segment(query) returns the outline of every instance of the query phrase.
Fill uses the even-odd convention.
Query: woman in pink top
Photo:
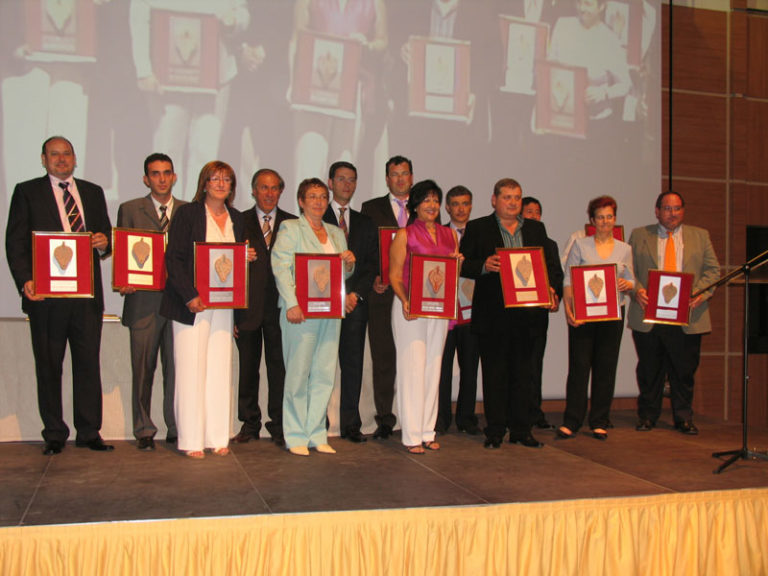
[[[441,447],[435,440],[435,427],[438,405],[438,394],[442,355],[449,321],[442,319],[411,317],[408,291],[411,253],[459,256],[457,234],[450,228],[438,223],[442,191],[434,181],[426,180],[415,184],[411,190],[407,207],[411,215],[408,226],[399,230],[396,234],[390,249],[390,283],[402,306],[401,310],[394,304],[392,312],[392,326],[397,355],[396,384],[399,414],[402,432],[402,442],[411,454],[424,454],[426,450],[437,450]]]

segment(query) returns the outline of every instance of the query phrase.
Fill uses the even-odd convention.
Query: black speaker
[[[750,273],[749,306],[749,354],[768,354],[768,263]],[[768,250],[768,226],[747,226],[746,243],[746,255],[749,260]]]

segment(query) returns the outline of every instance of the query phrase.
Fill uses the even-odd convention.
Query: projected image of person
[[[237,58],[238,72],[231,84],[231,94],[228,109],[233,112],[227,114],[222,134],[220,157],[231,160],[240,180],[246,182],[258,169],[268,166],[281,166],[284,173],[292,173],[289,160],[293,151],[290,139],[285,137],[291,122],[290,109],[285,97],[289,84],[289,67],[286,57],[290,39],[290,24],[293,12],[293,4],[289,1],[259,0],[248,0],[249,24],[243,32],[234,34],[229,44]]]
[[[229,165],[220,161],[211,161],[203,166],[198,179],[197,191],[193,200],[177,209],[170,228],[166,256],[167,281],[160,308],[160,314],[173,321],[174,357],[176,376],[175,416],[178,434],[178,449],[192,459],[202,459],[206,448],[219,457],[229,454],[228,442],[230,437],[233,345],[233,309],[206,308],[194,282],[195,242],[242,242],[246,240],[244,218],[232,205],[236,189],[236,175]],[[255,248],[248,248],[247,257],[249,262],[256,258]]]
[[[283,403],[283,429],[286,448],[296,456],[308,456],[310,447],[321,453],[333,454],[336,450],[328,444],[326,427],[327,409],[334,383],[337,363],[341,319],[306,318],[298,302],[296,291],[295,258],[296,253],[315,253],[340,254],[344,264],[344,277],[349,277],[355,270],[355,256],[348,248],[345,235],[341,228],[323,221],[329,202],[329,192],[325,183],[317,177],[301,181],[296,195],[302,213],[298,219],[285,220],[281,226],[271,252],[271,263],[279,294],[280,320],[285,365],[288,369],[285,379]]]
[[[410,454],[422,454],[440,449],[440,444],[435,441],[435,427],[438,411],[438,398],[443,349],[448,329],[449,320],[434,318],[415,318],[410,315],[409,282],[411,254],[427,254],[459,256],[457,235],[451,228],[440,225],[439,220],[442,191],[433,180],[425,180],[414,185],[410,193],[408,204],[410,215],[408,226],[397,231],[390,249],[390,284],[399,301],[394,303],[392,309],[392,326],[397,354],[396,385],[403,444]]]
[[[629,245],[614,238],[613,233],[617,210],[616,200],[609,196],[600,196],[590,201],[587,212],[591,224],[596,227],[596,235],[576,240],[571,249],[566,262],[563,295],[568,331],[568,374],[566,388],[566,405],[562,425],[557,430],[557,437],[564,439],[570,439],[575,437],[587,414],[589,380],[591,371],[591,391],[588,421],[593,437],[599,440],[606,440],[608,436],[607,429],[610,425],[610,409],[613,398],[620,345],[622,335],[624,311],[623,300],[634,288],[635,279],[633,270],[632,251]],[[573,292],[571,284],[571,267],[588,264],[616,264],[618,289],[621,293],[621,320],[586,323],[575,319]]]
[[[5,170],[5,190],[13,190],[15,180],[32,177],[40,168],[34,155],[18,154],[16,151],[34,149],[50,134],[66,134],[79,150],[78,161],[81,170],[86,170],[87,140],[89,104],[89,90],[94,80],[90,75],[98,55],[96,46],[87,40],[95,31],[99,23],[95,19],[83,20],[76,19],[75,4],[65,5],[51,13],[45,10],[39,19],[30,19],[27,27],[28,11],[35,9],[30,2],[0,2],[0,16],[3,27],[0,41],[3,51],[3,75],[0,96],[2,115],[3,162]],[[31,45],[28,39],[30,35],[39,35],[42,39],[38,45]]]
[[[390,52],[395,63],[392,82],[392,91],[394,112],[389,126],[390,148],[410,157],[418,157],[420,170],[427,174],[440,174],[441,179],[455,184],[466,179],[464,159],[470,156],[485,156],[489,145],[489,96],[498,86],[500,52],[497,48],[498,25],[492,17],[489,3],[464,0],[400,0],[389,4],[392,21],[399,24],[390,31]],[[468,88],[462,77],[458,54],[468,43],[470,56]],[[425,87],[424,106],[410,101],[410,84],[421,81]],[[411,36],[425,36],[436,42],[428,45],[424,52],[413,53]],[[428,153],[436,142],[451,142],[439,153]],[[424,69],[424,78],[416,79],[413,75]],[[453,103],[462,96],[466,102]],[[438,44],[445,40],[458,43]],[[453,113],[454,107],[462,112]],[[461,91],[469,89],[466,95]]]
[[[213,2],[206,0],[132,0],[130,14],[133,63],[139,89],[145,93],[155,129],[152,147],[165,151],[177,160],[179,180],[178,188],[182,197],[189,199],[195,194],[195,174],[204,163],[218,156],[223,122],[227,113],[231,82],[237,74],[237,62],[229,43],[248,26],[250,16],[244,0],[228,0]],[[213,63],[206,61],[206,48],[213,38],[217,39],[218,59]],[[164,51],[152,47],[168,44]]]
[[[352,115],[340,113],[340,108],[329,106],[321,111],[310,111],[304,106],[294,104],[294,129],[295,151],[294,158],[297,181],[314,174],[324,173],[329,158],[353,162],[359,157],[372,164],[373,150],[383,129],[386,112],[386,91],[382,84],[384,56],[387,46],[387,13],[384,0],[296,0],[292,35],[289,53],[291,72],[308,69],[317,76],[313,93],[316,97],[333,91],[343,78],[345,61],[342,54],[335,50],[340,46],[331,41],[328,45],[328,52],[321,55],[312,54],[318,50],[317,44],[312,52],[305,54],[298,51],[299,35],[303,32],[317,33],[352,39],[360,43],[362,51],[356,84],[357,94]],[[318,59],[312,65],[296,60],[301,57]],[[289,92],[289,100],[294,101],[295,77]],[[370,175],[374,171],[366,165],[361,167],[361,172]]]

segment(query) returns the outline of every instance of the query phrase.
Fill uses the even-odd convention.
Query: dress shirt
[[[65,181],[68,185],[68,191],[75,201],[77,205],[83,225],[83,231],[87,230],[85,217],[85,213],[83,206],[74,178],[71,177],[65,180],[61,180],[50,174],[49,176],[54,195],[56,200],[63,231],[68,232],[72,231],[65,206],[63,189],[58,185]]]
[[[669,234],[673,237],[675,247],[676,265],[676,271],[683,271],[683,260],[684,246],[682,229],[684,224],[679,225],[675,230],[670,233],[660,224],[658,226],[658,240],[657,244],[658,248],[658,268],[664,268],[666,245]]]
[[[350,213],[351,207],[349,203],[345,206],[343,206],[337,202],[333,198],[330,203],[336,219],[339,223],[339,208],[345,208],[344,217],[347,231],[347,235],[351,233],[351,222]]]
[[[158,201],[153,197],[151,197],[156,213],[159,219],[162,220],[162,212],[160,208],[163,204]],[[169,221],[170,221],[174,203],[172,195],[168,203],[164,205],[166,207],[166,215]]]
[[[523,248],[522,232],[522,228],[524,224],[524,218],[518,214],[517,219],[518,224],[514,234],[510,234],[508,230],[504,227],[498,217],[497,215],[496,218],[505,248]]]
[[[389,193],[388,195],[394,216],[397,221],[400,213],[400,206],[397,199],[393,194]],[[405,208],[406,212],[406,220],[409,215],[407,208]],[[407,206],[407,197],[405,200]]]

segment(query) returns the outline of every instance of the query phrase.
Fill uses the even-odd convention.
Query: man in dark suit
[[[270,251],[282,221],[297,217],[280,209],[277,205],[285,186],[283,178],[274,170],[266,168],[257,171],[251,180],[252,194],[256,203],[252,209],[244,213],[247,240],[257,253],[256,259],[249,264],[249,305],[247,309],[235,310],[235,326],[240,365],[238,399],[238,419],[243,423],[240,431],[232,440],[237,443],[244,443],[259,438],[262,417],[259,402],[260,366],[263,344],[267,372],[268,388],[268,401],[267,410],[270,420],[266,425],[273,441],[279,446],[284,445],[282,422],[283,391],[285,375],[278,304],[278,294],[271,266]]]
[[[532,419],[538,429],[550,429],[554,428],[548,421],[541,408],[542,402],[542,385],[543,363],[546,346],[549,321],[549,314],[558,310],[563,291],[563,284],[564,274],[560,263],[558,246],[554,240],[548,238],[544,248],[545,252],[556,261],[555,276],[549,275],[550,286],[554,289],[554,308],[550,310],[540,308],[536,309],[537,320],[533,332],[533,383],[534,403]],[[542,213],[541,203],[535,197],[527,196],[522,199],[522,214],[524,218],[533,220],[541,221]]]
[[[42,434],[45,441],[44,455],[60,454],[69,435],[69,429],[63,419],[61,381],[64,354],[68,343],[71,351],[73,380],[74,423],[77,431],[76,446],[99,451],[113,450],[113,446],[104,443],[99,433],[102,421],[102,395],[100,373],[100,345],[104,304],[100,260],[111,253],[110,235],[111,227],[102,187],[73,177],[77,159],[72,145],[65,137],[55,136],[43,142],[41,159],[48,175],[17,184],[12,197],[6,234],[7,259],[16,285],[22,296],[22,309],[29,317],[33,351],[35,359],[39,410],[44,426]],[[87,231],[92,233],[94,298],[43,298],[35,293],[31,236],[32,231],[67,232]]]
[[[435,427],[437,433],[445,433],[450,426],[452,417],[451,404],[454,356],[458,355],[458,361],[460,373],[459,389],[456,407],[456,428],[473,436],[480,433],[475,412],[477,384],[477,373],[479,361],[479,346],[477,336],[472,332],[470,324],[457,324],[447,334],[443,355],[441,370],[437,420]],[[452,188],[446,194],[445,206],[450,218],[449,227],[456,232],[457,238],[461,241],[471,214],[472,204],[472,192],[465,187],[460,185]],[[463,281],[473,283],[468,278]]]
[[[329,170],[328,184],[332,197],[323,219],[328,223],[339,226],[347,237],[348,248],[355,254],[355,271],[345,282],[346,292],[345,317],[342,321],[339,344],[339,362],[341,374],[340,389],[340,436],[356,443],[366,442],[366,438],[361,432],[362,423],[359,411],[359,404],[362,382],[365,336],[368,317],[368,305],[365,297],[371,290],[377,267],[377,240],[376,229],[369,218],[349,206],[356,189],[357,183],[357,168],[349,162],[338,161],[332,164]]]
[[[138,291],[133,287],[120,287],[120,294],[125,296],[122,319],[122,325],[129,327],[132,371],[132,402],[133,430],[139,450],[155,450],[154,437],[158,430],[151,419],[151,405],[153,381],[159,352],[161,357],[163,380],[163,415],[167,429],[166,442],[175,443],[177,435],[174,411],[174,397],[175,379],[172,323],[158,314],[163,292],[149,291]],[[144,184],[150,191],[149,195],[122,203],[118,210],[117,227],[167,232],[175,208],[187,203],[172,196],[172,189],[176,181],[176,176],[171,158],[161,153],[153,153],[144,160]]]
[[[396,355],[391,323],[392,302],[394,294],[387,278],[376,275],[373,282],[373,288],[368,296],[369,336],[373,373],[373,386],[377,428],[372,437],[379,439],[386,439],[391,435],[396,422],[392,409],[394,394]],[[370,218],[376,228],[387,227],[405,227],[408,217],[406,205],[413,182],[412,163],[409,159],[402,156],[395,156],[386,161],[386,181],[389,193],[384,196],[363,202],[361,213]]]
[[[699,363],[702,334],[712,331],[708,303],[715,290],[709,290],[700,294],[690,302],[691,311],[688,325],[682,326],[643,323],[645,306],[648,302],[647,287],[649,269],[659,269],[693,274],[692,293],[696,292],[711,285],[720,278],[720,267],[707,230],[683,224],[685,212],[683,196],[673,191],[664,191],[657,197],[655,212],[658,223],[634,229],[628,242],[632,248],[636,285],[635,298],[631,301],[628,316],[628,325],[631,330],[638,358],[636,373],[639,391],[637,431],[649,431],[654,427],[661,413],[665,375],[669,377],[674,426],[684,434],[695,435],[699,432],[693,421],[692,405],[694,390],[694,376]]]
[[[486,419],[485,448],[499,448],[508,427],[510,441],[528,447],[541,447],[531,433],[533,400],[532,379],[532,333],[536,320],[536,310],[529,308],[505,308],[500,276],[500,258],[495,249],[544,246],[548,237],[543,223],[522,218],[522,191],[519,183],[512,178],[503,178],[496,183],[491,201],[495,213],[469,222],[459,249],[465,258],[460,274],[476,280],[472,312],[472,330],[478,335],[483,376],[484,410]],[[555,275],[556,256],[547,251],[545,256],[549,276]]]

